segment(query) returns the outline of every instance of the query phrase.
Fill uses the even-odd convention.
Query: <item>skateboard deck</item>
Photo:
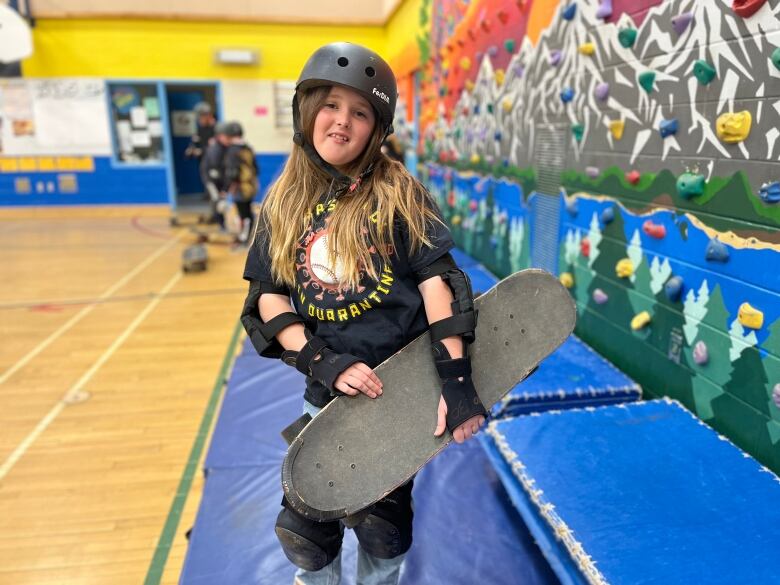
[[[427,331],[373,370],[383,383],[383,394],[375,400],[361,394],[355,397],[342,396],[333,400],[292,439],[282,466],[282,486],[288,502],[300,514],[319,521],[335,520],[356,514],[406,482],[428,461],[449,443],[452,437],[448,430],[441,437],[434,437],[441,386],[431,353],[429,335]],[[555,277],[543,270],[529,269],[508,276],[474,301],[478,314],[476,340],[470,347],[474,385],[487,411],[562,343],[572,333],[576,319],[576,310],[571,296]]]
[[[206,270],[208,261],[208,254],[206,248],[201,244],[196,244],[186,247],[182,254],[182,270],[185,272],[198,272]]]

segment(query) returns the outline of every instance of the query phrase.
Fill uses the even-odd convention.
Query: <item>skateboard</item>
[[[206,271],[207,267],[208,259],[208,254],[205,246],[201,244],[197,244],[186,247],[182,254],[182,269],[185,273]]]
[[[375,400],[364,395],[336,397],[313,419],[300,418],[282,433],[289,445],[282,467],[282,486],[288,502],[301,515],[319,521],[330,521],[356,515],[407,481],[453,439],[448,430],[441,437],[434,437],[441,386],[431,353],[429,335],[427,331],[374,369],[383,384],[383,394]],[[475,299],[474,306],[478,312],[476,340],[470,347],[474,385],[487,411],[561,344],[573,331],[576,319],[575,305],[568,291],[553,275],[539,269],[527,269],[509,276]]]

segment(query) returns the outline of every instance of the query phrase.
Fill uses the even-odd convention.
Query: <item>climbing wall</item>
[[[421,68],[420,152],[428,162],[425,179],[440,181],[438,199],[459,243],[501,275],[540,258],[556,269],[580,309],[577,334],[640,382],[649,394],[672,396],[776,471],[780,469],[780,92],[780,0],[564,0],[558,4],[536,0],[473,0],[469,3],[430,0],[426,16],[428,55]],[[565,156],[558,189],[557,221],[540,223],[535,198],[550,191],[549,151],[560,151],[552,141],[563,132]],[[510,246],[512,225],[522,226],[515,250]],[[536,225],[546,225],[544,237],[537,237]],[[498,230],[505,215],[506,232]]]

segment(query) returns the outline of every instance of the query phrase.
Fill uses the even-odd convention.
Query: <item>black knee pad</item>
[[[368,554],[381,559],[391,559],[407,552],[412,543],[412,526],[413,516],[411,492],[412,488],[412,480],[379,501],[368,516],[354,528],[355,533],[360,545]]]
[[[339,521],[329,522],[319,522],[307,519],[285,507],[278,515],[275,530],[278,539],[286,556],[293,564],[307,571],[318,571],[325,567],[333,561],[339,553],[342,544],[343,528]]]

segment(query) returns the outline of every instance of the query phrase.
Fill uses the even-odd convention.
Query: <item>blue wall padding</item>
[[[514,416],[557,409],[596,406],[635,401],[641,399],[641,389],[638,384],[621,372],[578,338],[572,334],[561,346],[540,364],[538,370],[509,393],[494,409],[494,415],[501,417]]]
[[[285,558],[277,542],[273,528],[282,497],[280,469],[285,449],[278,432],[299,415],[302,407],[302,379],[296,371],[277,360],[258,358],[247,339],[234,365],[206,461],[207,476],[201,503],[192,532],[180,582],[184,585],[203,585],[215,583],[250,585],[275,585],[292,582],[294,568]],[[452,445],[437,457],[418,475],[415,488],[415,543],[408,556],[401,584],[502,582],[508,575],[522,577],[520,582],[535,585],[554,585],[558,582],[525,527],[476,441],[460,446]],[[355,536],[348,530],[343,550],[343,585],[353,585],[356,550]]]
[[[536,529],[535,537],[549,540],[540,546],[549,553],[556,548],[551,535],[571,533],[569,552],[580,545],[606,583],[720,584],[780,582],[780,565],[777,561],[777,544],[780,533],[780,506],[770,505],[780,500],[780,479],[694,417],[679,404],[668,399],[593,409],[572,410],[495,421],[491,428],[493,457],[497,444],[503,444],[502,459],[512,465],[513,476],[508,488],[514,500],[529,499],[527,487],[533,486],[536,502],[524,506],[532,510],[537,522],[545,517],[546,535]],[[565,561],[552,563],[558,571]],[[571,582],[564,571],[560,580]]]

